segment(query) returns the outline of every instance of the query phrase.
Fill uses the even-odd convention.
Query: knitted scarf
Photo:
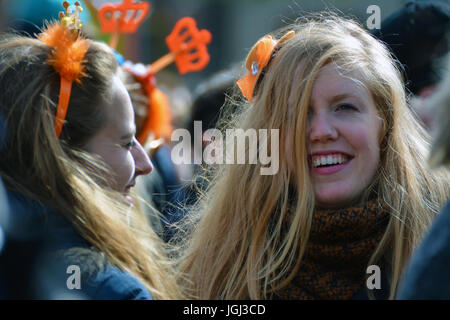
[[[378,200],[370,200],[366,206],[335,210],[316,210],[312,222],[310,236],[305,253],[295,278],[285,287],[276,293],[276,298],[285,299],[352,299],[361,289],[365,288],[366,278],[366,269],[370,258],[381,239],[386,228],[389,216],[388,212],[380,205]],[[287,217],[287,223],[292,217]]]

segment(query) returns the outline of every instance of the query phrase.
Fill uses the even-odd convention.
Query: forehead
[[[337,66],[333,64],[328,64],[320,70],[314,83],[311,95],[311,99],[314,100],[322,98],[327,99],[342,95],[347,95],[365,99],[369,99],[370,93],[355,73],[345,73],[339,70]]]
[[[119,77],[117,75],[112,78],[109,97],[103,104],[105,115],[107,118],[107,123],[105,129],[108,133],[114,136],[120,136],[135,131],[134,113],[129,95],[125,87]]]

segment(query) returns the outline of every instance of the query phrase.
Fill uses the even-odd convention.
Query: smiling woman
[[[12,201],[20,203],[27,215],[14,217],[19,225],[34,222],[34,227],[45,233],[48,249],[59,266],[55,271],[63,280],[57,286],[68,290],[66,270],[81,270],[81,293],[92,299],[163,299],[183,297],[176,283],[176,275],[164,254],[161,242],[142,215],[128,200],[132,200],[129,191],[138,176],[148,174],[152,169],[149,159],[135,138],[134,115],[127,91],[117,75],[117,62],[112,50],[104,44],[82,38],[77,30],[70,29],[63,17],[63,22],[53,24],[36,39],[7,34],[0,35],[0,113],[5,119],[6,138],[1,150],[0,173]]]
[[[111,187],[115,190],[123,193],[128,200],[132,201],[129,191],[136,184],[136,178],[140,175],[145,175],[151,172],[152,165],[147,155],[140,144],[135,137],[136,132],[134,118],[134,114],[130,99],[126,90],[120,79],[115,75],[112,79],[112,84],[110,89],[111,101],[103,101],[103,105],[99,106],[105,110],[107,120],[105,126],[86,143],[83,149],[98,156],[110,167],[113,174],[111,183]]]
[[[430,171],[427,166],[427,135],[407,107],[402,80],[386,48],[353,21],[323,13],[310,19],[301,19],[293,25],[264,37],[255,44],[247,57],[248,74],[237,83],[248,103],[240,105],[240,112],[232,117],[228,126],[245,130],[279,129],[280,168],[276,175],[264,176],[259,173],[260,165],[224,165],[212,173],[213,179],[206,193],[192,211],[192,221],[196,221],[183,258],[183,268],[191,277],[192,290],[201,298],[242,299],[278,298],[285,299],[329,299],[392,298],[406,262],[428,226],[449,195],[449,174],[444,171]],[[370,265],[377,265],[380,286],[366,285]]]
[[[310,163],[311,175],[316,201],[319,206],[341,207],[350,204],[363,193],[372,181],[379,164],[380,157],[379,140],[381,133],[382,121],[369,92],[360,86],[351,76],[345,77],[334,64],[327,64],[319,73],[312,90],[310,108],[307,129],[307,147]]]

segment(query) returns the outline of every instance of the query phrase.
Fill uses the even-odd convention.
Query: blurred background
[[[236,78],[236,74],[242,73],[246,55],[257,40],[267,33],[289,24],[299,17],[324,10],[331,10],[356,19],[373,32],[368,25],[373,22],[374,12],[367,9],[374,5],[378,7],[380,20],[383,21],[411,1],[403,0],[188,0],[149,0],[150,12],[136,33],[121,36],[116,50],[133,63],[150,64],[169,52],[165,40],[178,20],[189,15],[196,19],[198,29],[208,29],[212,34],[212,41],[208,46],[211,61],[203,70],[180,75],[173,64],[156,74],[157,86],[169,96],[170,104],[174,117],[175,126],[184,126],[187,116],[196,97],[215,81],[214,76],[226,70],[233,70],[231,77]],[[14,28],[32,35],[38,32],[44,20],[56,19],[62,8],[62,0],[0,0],[0,29]],[[409,37],[409,44],[405,46],[406,54],[413,52],[418,55],[416,48],[420,50],[430,52],[434,49],[422,45],[426,37],[433,47],[436,41],[424,34],[420,44],[415,42],[413,34],[425,29],[432,33],[434,28],[440,29],[434,33],[442,34],[442,28],[434,17],[429,17],[424,27],[414,26],[414,19],[405,16],[406,21],[401,20],[400,24],[405,26],[395,26],[395,30],[401,30],[401,37]],[[98,9],[105,3],[120,3],[122,0],[80,0],[84,10],[82,17],[84,32],[90,37],[108,42],[111,36],[99,34],[98,24],[87,9],[87,1]],[[446,6],[450,6],[450,0],[438,0]],[[427,3],[435,0],[416,0],[415,3]],[[217,81],[233,83],[222,78]],[[391,39],[395,43],[399,43],[399,39]],[[445,45],[440,51],[448,51]],[[76,1],[69,1],[72,5]],[[415,50],[410,50],[411,45]]]
[[[207,29],[211,31],[213,39],[209,47],[211,58],[209,65],[200,72],[187,74],[180,79],[188,88],[193,89],[201,80],[218,71],[228,67],[237,62],[242,63],[252,45],[262,36],[267,33],[291,22],[301,15],[328,9],[337,10],[358,20],[365,24],[370,15],[366,11],[370,5],[378,5],[381,10],[381,19],[388,16],[405,4],[406,0],[330,0],[324,1],[310,0],[150,0],[150,13],[139,28],[137,33],[123,36],[118,50],[129,60],[149,64],[169,51],[164,40],[178,20],[183,17],[190,16],[196,19],[199,29]],[[31,25],[42,26],[43,19],[57,18],[58,12],[62,10],[61,0],[0,0],[2,13],[7,17],[2,18],[1,24],[29,30]],[[160,73],[159,78],[170,78],[171,74],[176,72],[176,66],[172,65]],[[104,2],[116,3],[121,1],[91,0],[98,9]],[[89,25],[89,13],[86,9],[82,15],[85,25]],[[84,3],[80,1],[84,8]]]

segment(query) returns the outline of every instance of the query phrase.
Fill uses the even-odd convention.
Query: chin
[[[339,194],[333,195],[329,193],[328,194],[322,195],[316,195],[316,203],[319,208],[325,208],[336,209],[345,208],[353,204],[354,202],[354,197],[347,195]]]
[[[134,204],[134,199],[129,193],[125,193],[123,194],[125,199],[125,200],[131,204]]]

